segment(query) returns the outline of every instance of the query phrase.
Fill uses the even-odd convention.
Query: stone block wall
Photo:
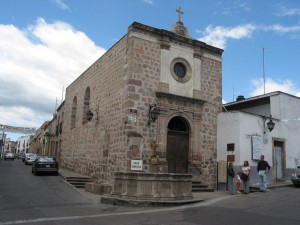
[[[109,180],[111,171],[123,171],[127,165],[126,160],[125,147],[124,126],[123,103],[127,97],[125,85],[126,83],[127,57],[126,53],[127,49],[127,37],[124,37],[114,46],[92,65],[67,88],[64,109],[64,116],[62,140],[61,161],[62,166],[82,174],[90,176],[95,180],[101,182]],[[89,109],[93,112],[94,116],[90,122],[84,122],[84,96],[87,88],[90,88],[90,98]],[[77,99],[77,110],[75,127],[71,128],[73,100],[75,96]]]
[[[166,137],[168,121],[175,115],[184,116],[189,122],[192,128],[189,160],[194,162],[202,171],[202,175],[197,175],[195,179],[200,180],[213,186],[216,184],[216,156],[217,114],[221,111],[222,69],[221,50],[206,46],[205,44],[194,40],[178,37],[170,32],[165,31],[134,23],[129,29],[127,34],[92,65],[67,88],[64,106],[63,127],[60,160],[62,166],[82,174],[89,176],[99,183],[113,183],[112,172],[130,172],[130,159],[136,159],[143,160],[143,172],[150,172],[149,159],[152,153],[150,146],[150,138],[159,139],[160,162],[165,173],[166,171]],[[196,93],[194,97],[188,96],[189,101],[180,101],[159,97],[157,93],[170,94],[168,84],[161,81],[161,55],[163,50],[178,46],[189,48],[189,54],[194,54],[187,59],[196,57],[199,68],[194,68],[197,74],[192,75],[202,77],[193,81],[199,83],[187,86],[197,87],[197,90],[188,91],[189,95]],[[163,110],[156,124],[148,125],[149,106],[155,103]],[[88,123],[84,118],[86,101],[84,97],[88,87],[90,91],[89,109],[94,113],[93,119]],[[77,109],[75,127],[72,127],[72,108],[74,108],[74,98],[77,99]],[[130,108],[135,110],[134,120],[129,120]]]

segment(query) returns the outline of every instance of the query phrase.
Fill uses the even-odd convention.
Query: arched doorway
[[[170,120],[170,121],[168,125],[167,144],[167,150],[168,172],[171,173],[187,173],[188,171],[188,167],[189,145],[189,137],[190,129],[187,120],[182,117],[175,117]]]

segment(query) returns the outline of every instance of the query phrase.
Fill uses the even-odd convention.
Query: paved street
[[[71,225],[93,224],[102,225],[194,225],[198,224],[205,225],[225,224],[236,225],[254,225],[267,225],[300,224],[300,216],[299,212],[300,198],[300,188],[288,187],[278,188],[266,193],[252,193],[246,196],[241,194],[233,196],[230,196],[225,193],[218,195],[214,198],[200,203],[178,207],[156,208],[118,207],[107,205],[103,205],[98,203],[66,183],[61,176],[45,175],[37,176],[31,175],[31,167],[25,165],[19,160],[13,161],[0,161],[0,177],[1,181],[0,190],[0,225],[9,224],[14,224]]]

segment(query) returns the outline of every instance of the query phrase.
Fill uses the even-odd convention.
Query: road
[[[14,224],[45,225],[97,225],[197,225],[218,225],[216,224],[245,225],[282,225],[286,224],[293,225],[300,225],[300,216],[299,212],[300,200],[300,188],[288,187],[279,189],[275,189],[270,192],[264,193],[252,193],[248,195],[242,195],[242,194],[186,206],[165,208],[143,208],[117,207],[108,205],[98,204],[87,198],[80,192],[65,182],[60,176],[48,175],[35,176],[31,174],[31,167],[25,165],[19,160],[13,161],[0,161],[0,225]]]

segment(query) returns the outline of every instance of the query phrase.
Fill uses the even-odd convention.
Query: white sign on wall
[[[143,169],[143,161],[141,160],[131,160],[131,170],[134,171],[142,171]]]
[[[252,159],[255,160],[260,160],[260,157],[262,153],[262,138],[260,136],[254,135],[253,135],[251,139],[252,149]]]
[[[137,110],[132,108],[130,108],[129,111],[128,118],[128,122],[130,122],[135,123],[137,120]]]

